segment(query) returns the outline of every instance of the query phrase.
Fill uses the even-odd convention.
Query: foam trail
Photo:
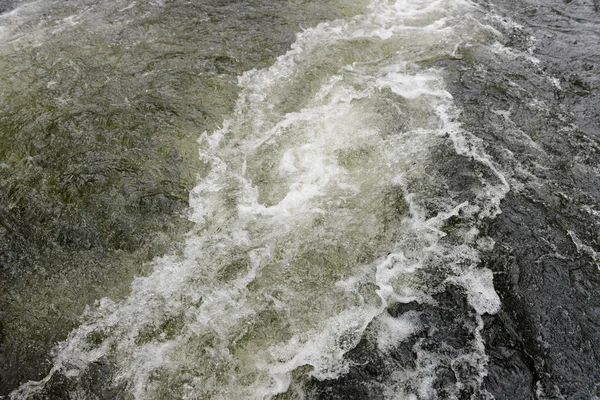
[[[440,71],[426,66],[429,59],[453,56],[454,49],[464,41],[489,40],[491,32],[476,21],[477,8],[468,1],[373,1],[361,16],[325,23],[300,33],[291,49],[268,69],[248,71],[238,79],[242,90],[234,113],[219,130],[200,136],[200,157],[208,170],[190,196],[192,228],[182,253],[153,260],[154,273],[134,281],[130,296],[119,304],[103,298],[84,318],[85,322],[58,347],[51,374],[39,382],[29,382],[11,394],[11,399],[23,399],[43,390],[55,374],[63,374],[77,384],[95,362],[114,365],[111,378],[114,386],[124,388],[136,399],[168,398],[265,399],[288,391],[295,372],[307,368],[306,376],[327,380],[349,371],[345,354],[356,345],[370,323],[380,318],[380,350],[385,351],[420,329],[416,319],[391,320],[380,316],[389,305],[414,301],[428,303],[440,286],[450,281],[465,287],[473,307],[481,313],[498,311],[499,303],[488,271],[478,269],[478,223],[499,213],[498,203],[509,188],[506,180],[476,142],[455,123],[452,96],[445,90]],[[480,181],[466,200],[443,189],[442,177],[431,177],[427,169],[436,162],[431,149],[451,145],[457,153],[490,170],[494,179]],[[435,398],[431,384],[436,354],[423,355],[416,371],[396,379],[407,397]],[[449,220],[460,216],[471,224],[470,229],[456,234],[464,240],[460,245],[450,241],[444,229]],[[486,366],[482,347],[468,355],[482,372]],[[440,284],[432,284],[421,272],[437,276]]]

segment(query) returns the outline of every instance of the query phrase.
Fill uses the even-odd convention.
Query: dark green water
[[[0,395],[15,399],[516,399],[593,398],[598,395],[598,249],[599,218],[597,56],[592,50],[600,17],[591,1],[549,4],[453,1],[147,1],[85,1],[0,3],[0,252]]]
[[[18,383],[44,374],[50,362],[49,349],[77,325],[84,307],[105,296],[116,299],[128,294],[133,276],[150,272],[144,263],[179,246],[177,239],[190,228],[185,216],[189,194],[202,167],[198,159],[197,137],[206,129],[214,129],[232,111],[237,95],[237,75],[248,69],[266,67],[292,43],[297,31],[344,12],[319,1],[278,4],[254,2],[139,4],[125,10],[130,2],[32,2],[2,17],[0,151],[1,241],[1,301],[2,319],[1,390],[4,394]]]

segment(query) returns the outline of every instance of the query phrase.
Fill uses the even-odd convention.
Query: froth
[[[345,354],[357,344],[366,328],[377,316],[378,348],[385,353],[420,329],[416,313],[392,319],[383,312],[392,303],[428,302],[446,281],[464,286],[474,309],[481,314],[495,312],[499,306],[489,271],[478,269],[477,223],[499,212],[498,204],[509,186],[477,142],[452,121],[453,104],[438,70],[419,65],[426,57],[450,55],[457,44],[476,35],[463,21],[469,21],[470,2],[432,1],[375,1],[364,15],[325,23],[300,33],[291,49],[268,69],[248,71],[239,78],[241,92],[236,109],[220,130],[200,136],[200,159],[210,167],[190,196],[191,219],[197,224],[189,234],[182,255],[155,259],[153,274],[135,280],[130,297],[120,303],[104,302],[86,316],[89,322],[76,329],[59,349],[52,372],[80,377],[88,364],[105,356],[117,365],[113,383],[125,383],[135,398],[185,397],[210,398],[269,398],[288,389],[293,371],[309,365],[311,377],[331,380],[349,369]],[[431,148],[447,145],[447,134],[456,152],[491,170],[496,179],[474,188],[478,195],[468,200],[456,199],[428,174],[428,167],[436,163]],[[409,396],[433,397],[431,383],[436,354],[426,353],[412,373],[421,388]],[[463,246],[447,240],[446,224],[459,215],[472,225],[463,232]],[[22,398],[46,384],[46,380],[25,386],[12,397]],[[484,362],[481,351],[469,355],[481,366]],[[102,337],[99,344],[90,345],[90,334]],[[432,284],[426,276],[439,277],[440,284]]]

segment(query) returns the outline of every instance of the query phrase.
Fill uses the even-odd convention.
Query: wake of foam
[[[475,140],[454,123],[452,101],[438,70],[424,66],[428,60],[452,56],[458,44],[490,35],[470,14],[478,12],[469,1],[398,1],[374,1],[362,16],[325,23],[299,34],[293,48],[268,69],[248,71],[238,79],[242,90],[235,112],[218,131],[200,136],[200,157],[207,170],[190,196],[191,218],[197,225],[188,235],[183,253],[154,260],[154,273],[133,282],[131,295],[119,304],[104,298],[84,316],[85,322],[58,347],[51,374],[40,382],[25,384],[10,397],[23,399],[42,389],[54,374],[62,374],[76,382],[84,376],[91,363],[108,361],[115,366],[111,379],[140,399],[160,398],[263,399],[287,391],[294,373],[309,365],[309,375],[320,379],[335,378],[349,369],[344,355],[356,345],[368,325],[379,317],[379,349],[385,352],[420,329],[415,315],[392,319],[381,314],[390,304],[414,301],[434,303],[431,296],[449,281],[464,287],[477,313],[494,313],[500,306],[489,271],[477,269],[479,245],[485,242],[476,230],[480,221],[499,212],[498,204],[509,186]],[[456,153],[489,170],[493,180],[482,180],[466,200],[444,187],[443,177],[430,175],[428,168],[436,162],[432,149],[450,144]],[[398,386],[415,379],[406,393],[431,398],[434,353],[422,359],[417,372],[396,377]],[[459,216],[470,223],[470,228],[456,231],[461,243],[450,240],[444,226]],[[482,346],[468,354],[483,375],[486,366]]]

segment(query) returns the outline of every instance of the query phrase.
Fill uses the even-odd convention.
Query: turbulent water
[[[535,6],[456,0],[413,0],[249,2],[119,1],[79,0],[60,2],[5,3],[0,18],[2,202],[0,216],[2,394],[11,399],[461,399],[597,398],[600,374],[596,349],[600,344],[599,209],[597,54],[574,65],[582,73],[565,78],[537,45],[544,28],[535,27],[549,9],[540,6],[528,29],[521,18]],[[567,16],[599,37],[600,27],[594,4],[582,2],[577,10],[589,9],[589,18]]]

